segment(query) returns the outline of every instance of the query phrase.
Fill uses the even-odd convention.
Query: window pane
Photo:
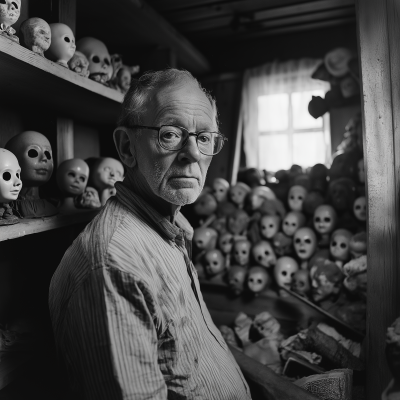
[[[318,163],[325,164],[325,143],[324,136],[323,132],[312,132],[308,133],[297,133],[293,134],[293,164],[300,164],[303,168],[310,167]]]
[[[258,128],[260,132],[264,132],[268,131],[271,132],[282,131],[288,129],[289,121],[288,122],[289,112],[288,114],[289,106],[289,94],[285,93],[279,93],[281,94],[267,95],[258,97]]]
[[[280,169],[287,169],[291,166],[289,145],[288,138],[287,134],[271,134],[259,136],[259,169],[265,169],[268,171],[276,171]]]
[[[308,111],[308,105],[312,98],[312,96],[317,96],[324,97],[324,92],[321,90],[312,90],[314,91],[294,92],[292,94],[292,99],[293,121],[293,128],[296,129],[322,128],[323,124],[323,118],[318,118],[316,119],[311,116]]]

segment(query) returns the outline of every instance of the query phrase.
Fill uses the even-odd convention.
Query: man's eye
[[[198,141],[200,141],[202,143],[206,144],[210,143],[211,139],[211,138],[210,134],[204,133],[203,133],[198,136]]]
[[[162,132],[161,137],[162,140],[170,141],[173,140],[180,139],[182,135],[183,134],[180,134],[176,131],[164,131],[166,132]]]

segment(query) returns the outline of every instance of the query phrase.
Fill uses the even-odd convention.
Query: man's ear
[[[123,163],[128,167],[133,168],[136,164],[135,146],[133,144],[131,138],[131,133],[129,128],[123,127],[117,127],[113,133],[114,142],[120,158]]]

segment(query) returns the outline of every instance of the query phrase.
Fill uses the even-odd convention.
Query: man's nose
[[[190,136],[185,146],[180,151],[178,155],[178,160],[181,161],[190,163],[194,163],[199,161],[201,157],[201,154],[198,148],[198,147],[195,136]]]

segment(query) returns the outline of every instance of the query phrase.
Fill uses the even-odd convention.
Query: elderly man
[[[218,132],[217,113],[214,101],[188,72],[170,69],[145,75],[132,85],[125,98],[119,126],[114,133],[114,139],[120,158],[127,168],[125,182],[116,184],[117,193],[67,250],[51,282],[49,303],[57,350],[63,360],[77,398],[114,400],[119,399],[168,399],[241,400],[250,399],[250,392],[241,372],[220,333],[213,323],[202,297],[195,268],[189,259],[192,229],[179,210],[181,206],[195,201],[201,192],[212,157],[220,151],[226,139]]]

